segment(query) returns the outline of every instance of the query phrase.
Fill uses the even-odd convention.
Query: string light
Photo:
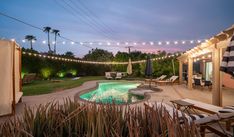
[[[88,61],[76,59],[72,59],[60,57],[45,55],[40,54],[36,53],[32,53],[23,51],[22,54],[32,56],[32,55],[36,57],[41,57],[50,59],[55,60],[61,60],[67,62],[75,62],[87,64],[94,64],[109,65],[114,64],[125,65],[129,63],[127,62],[102,62],[92,61]],[[160,60],[173,57],[176,56],[178,56],[182,53],[175,53],[177,54],[167,55],[162,57],[152,58],[152,60]],[[147,61],[145,60],[139,60],[137,61],[132,61],[132,65],[133,64],[145,63]]]
[[[172,44],[176,45],[181,44],[194,44],[195,42],[200,43],[204,40],[205,43],[206,42],[210,40],[204,39],[202,40],[183,40],[167,41],[157,41],[141,42],[128,42],[130,41],[122,42],[116,42],[115,44],[107,41],[108,42],[91,42],[93,41],[87,42],[81,42],[69,41],[70,44],[75,45],[73,44],[86,45],[92,45],[96,44],[99,45],[103,45],[103,43],[106,43],[108,45],[114,45],[112,46],[116,45],[118,46],[122,43],[126,45],[131,45],[129,44],[136,45],[164,45],[162,44],[166,45],[170,45]],[[62,42],[56,42],[58,44],[65,44],[69,42],[64,41]],[[48,42],[45,40],[43,40],[42,43],[45,44]],[[26,42],[23,38],[22,42],[24,43]],[[52,41],[52,44],[55,44],[55,42],[56,41]],[[10,39],[13,41],[16,39]]]

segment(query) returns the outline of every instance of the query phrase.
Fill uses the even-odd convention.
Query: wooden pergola
[[[193,75],[193,62],[202,58],[208,57],[211,59],[212,63],[212,83],[213,81],[212,90],[212,104],[219,106],[222,106],[222,91],[221,93],[222,87],[222,73],[224,73],[220,71],[220,66],[222,59],[223,54],[226,48],[229,43],[231,38],[234,31],[234,25],[233,25],[225,30],[202,43],[201,43],[195,47],[187,51],[176,59],[180,60],[179,61],[179,80],[181,84],[183,81],[183,64],[186,63],[188,64],[188,69],[187,73],[188,81],[187,85],[188,89],[192,89],[193,87],[192,79]]]

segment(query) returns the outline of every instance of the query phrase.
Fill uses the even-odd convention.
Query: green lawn
[[[77,80],[67,79],[69,78],[63,79],[58,79],[62,81],[60,82],[54,82],[47,80],[38,81],[34,81],[34,82],[29,84],[23,85],[23,95],[25,96],[32,95],[36,95],[49,93],[58,91],[62,90],[76,87],[82,85],[84,82],[94,80],[102,80],[105,78],[102,76],[90,76],[88,77],[81,77],[81,78]]]

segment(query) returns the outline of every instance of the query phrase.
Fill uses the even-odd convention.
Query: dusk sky
[[[48,26],[52,28],[60,30],[62,36],[66,37],[79,42],[94,42],[98,41],[105,42],[150,42],[184,40],[196,40],[209,38],[234,24],[234,0],[114,0],[36,0],[1,0],[0,8],[0,12],[19,19],[41,28]],[[35,49],[41,51],[48,51],[47,45],[42,43],[43,40],[47,40],[47,35],[41,31],[23,24],[0,15],[0,38],[15,39],[22,47],[29,48],[29,43],[21,43],[25,36],[29,34],[37,37],[37,41],[33,44]],[[144,52],[155,52],[158,50],[166,50],[170,52],[180,51],[184,51],[196,45],[194,44],[177,45],[173,44],[166,45],[164,42],[162,45],[138,45],[134,46],[133,50],[140,50]],[[69,41],[65,44],[60,43],[65,40],[58,37],[58,46],[57,44],[58,53],[63,53],[67,51],[72,51],[77,56],[81,57],[91,49],[77,44],[71,45]],[[125,44],[117,45],[102,45],[94,44],[90,46],[105,49],[114,53],[118,51],[127,51]],[[51,40],[53,41],[55,35],[51,34]]]

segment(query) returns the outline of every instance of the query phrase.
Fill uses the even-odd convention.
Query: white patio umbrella
[[[226,50],[223,56],[222,62],[221,65],[220,70],[233,76],[234,78],[234,33],[231,39],[230,44],[228,45]]]
[[[132,67],[131,58],[129,58],[127,69],[127,74],[130,75],[132,74]]]

